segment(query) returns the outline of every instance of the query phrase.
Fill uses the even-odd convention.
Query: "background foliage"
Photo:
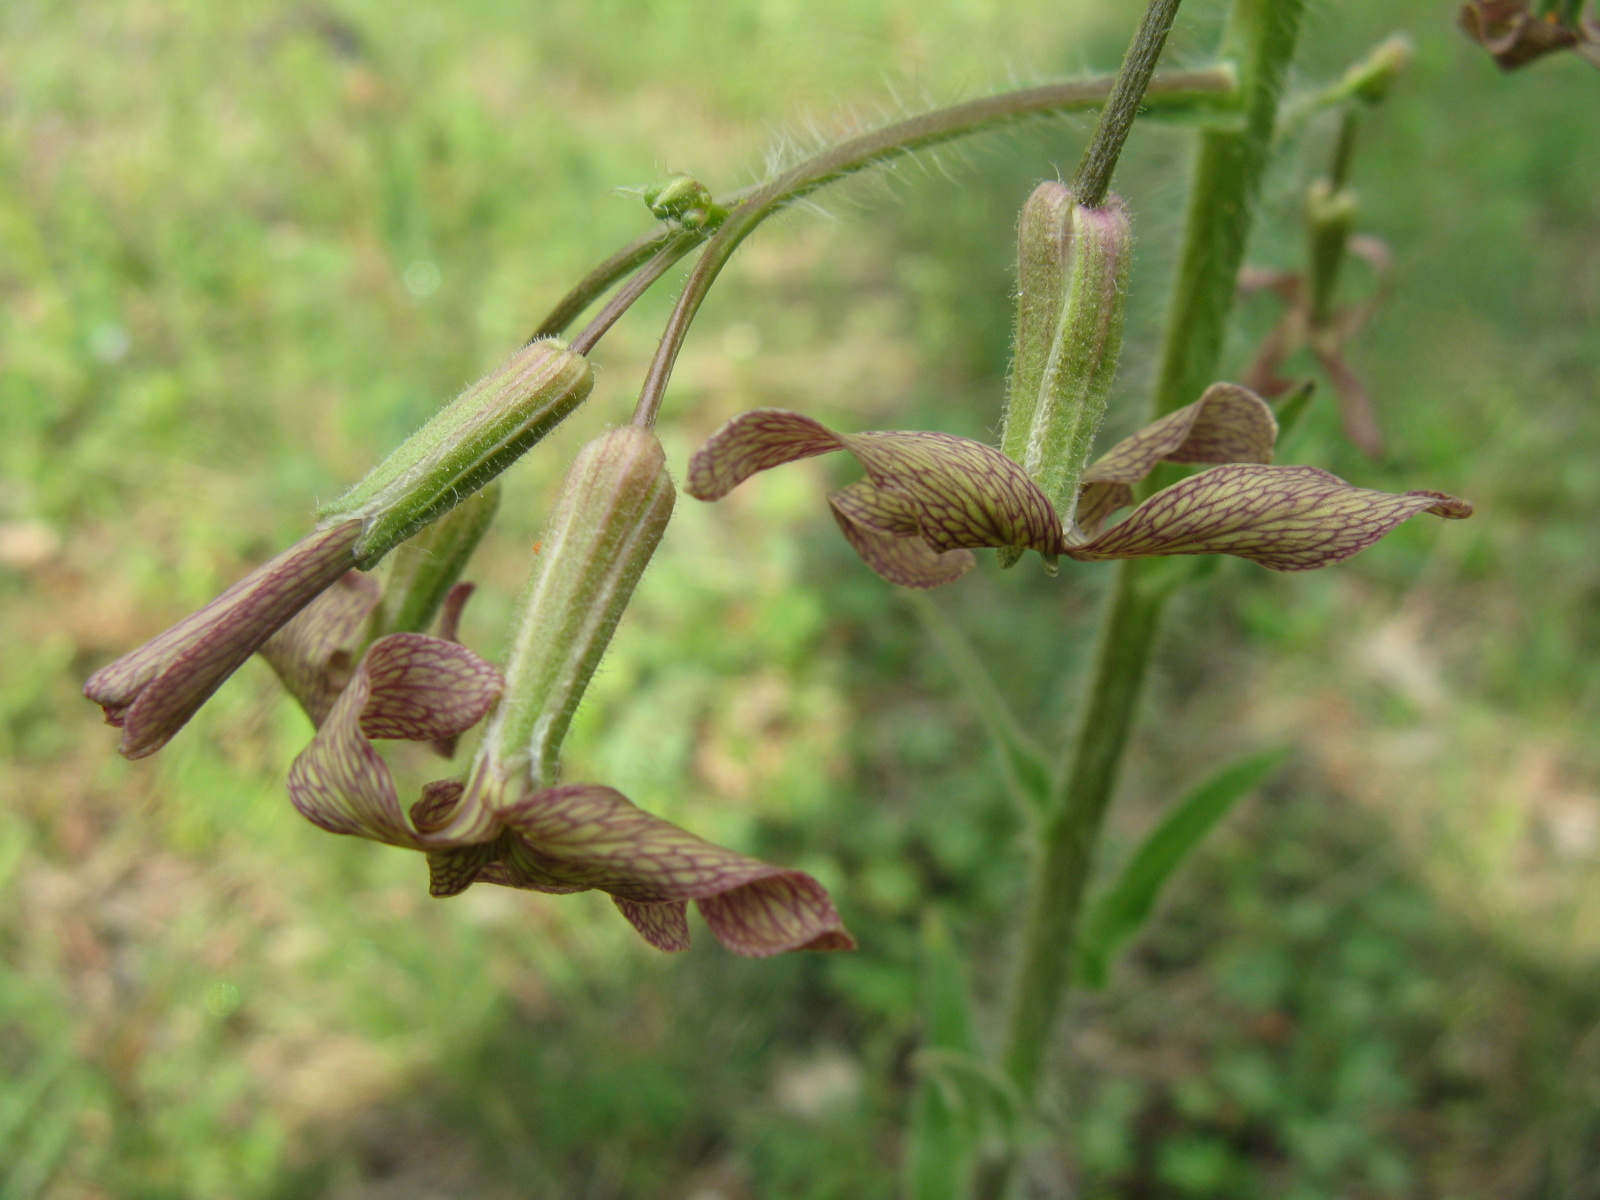
[[[308,516],[464,382],[502,357],[579,271],[646,223],[634,186],[684,168],[723,188],[856,123],[996,85],[1114,64],[1137,5],[981,0],[544,1],[12,0],[0,14],[0,1198],[879,1197],[892,1195],[916,1032],[916,929],[931,907],[980,955],[975,990],[992,1000],[1019,878],[1012,819],[976,722],[914,615],[842,547],[820,502],[835,465],[822,460],[759,480],[715,508],[685,500],[574,732],[570,765],[717,840],[811,870],[832,888],[863,947],[857,955],[745,963],[709,943],[670,960],[643,947],[603,901],[478,890],[430,902],[415,856],[320,834],[288,809],[282,776],[309,729],[255,663],[160,757],[127,765],[77,690],[90,670],[195,605],[305,529]],[[1240,752],[1286,743],[1290,765],[1205,846],[1103,992],[1077,1001],[1054,1105],[1078,1152],[1044,1148],[1047,1168],[1091,1197],[1600,1197],[1600,764],[1593,739],[1600,580],[1600,80],[1580,61],[1553,59],[1506,78],[1452,29],[1453,4],[1363,0],[1314,6],[1296,78],[1321,81],[1397,26],[1412,34],[1418,58],[1360,146],[1361,226],[1395,248],[1399,289],[1355,352],[1392,447],[1372,466],[1341,443],[1325,400],[1294,455],[1375,487],[1437,486],[1475,499],[1480,517],[1447,530],[1420,520],[1349,565],[1300,579],[1232,563],[1175,607],[1112,839],[1129,848],[1177,792]],[[845,190],[764,230],[737,259],[688,342],[664,425],[673,468],[718,421],[756,403],[799,407],[844,426],[994,431],[1006,362],[1014,213],[1034,181],[1074,162],[1086,124],[1061,121],[986,140]],[[1069,563],[1060,580],[983,569],[940,595],[1042,729],[1066,719],[1103,569]],[[465,632],[493,653],[562,466],[581,440],[624,415],[671,295],[663,288],[607,338],[595,401],[512,473]],[[1180,127],[1138,128],[1119,180],[1141,235],[1128,349],[1109,436],[1142,413],[1191,139]],[[1299,199],[1331,132],[1313,122],[1275,171],[1252,262],[1296,265]],[[1220,5],[1192,0],[1169,57],[1203,60]],[[1243,309],[1233,368],[1275,315],[1264,300]]]

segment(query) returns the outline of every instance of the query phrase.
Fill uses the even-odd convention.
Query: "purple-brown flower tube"
[[[315,533],[245,577],[205,607],[91,676],[85,686],[85,696],[104,707],[107,723],[122,728],[120,750],[127,758],[140,758],[159,750],[237,668],[284,624],[355,565],[353,548],[362,532],[361,521],[346,521]]]

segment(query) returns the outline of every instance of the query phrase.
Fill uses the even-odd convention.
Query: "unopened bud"
[[[726,214],[715,202],[709,190],[694,177],[680,173],[659,186],[645,190],[644,198],[654,216],[661,220],[674,220],[689,228],[696,228],[713,220],[718,220]]]
[[[670,517],[675,495],[659,440],[647,429],[627,425],[602,435],[581,449],[563,484],[544,536],[510,654],[504,696],[487,733],[468,788],[492,795],[504,789],[514,796],[555,783],[558,752],[574,713]]]
[[[377,611],[373,637],[400,632],[423,633],[429,628],[453,585],[459,579],[475,549],[494,518],[500,499],[500,485],[496,480],[473,494],[437,521],[398,547],[391,558],[381,603]]]
[[[1051,181],[1038,187],[1024,207],[1019,229],[1019,295],[1015,346],[1001,449],[1025,468],[1052,502],[1064,523],[1072,520],[1078,484],[1103,416],[1121,345],[1126,285],[1131,256],[1131,231],[1125,208],[1113,195],[1103,207],[1091,208],[1074,203],[1069,188]],[[1002,550],[1002,562],[1016,560]]]
[[[1370,104],[1377,104],[1383,101],[1396,78],[1407,68],[1413,57],[1413,47],[1410,39],[1401,33],[1396,33],[1377,45],[1363,58],[1348,68],[1335,88],[1342,93]]]
[[[319,514],[326,524],[360,518],[365,526],[354,551],[361,569],[370,568],[390,550],[445,513],[496,476],[545,435],[587,397],[594,379],[588,361],[551,338],[530,343],[447,405],[344,496]]]

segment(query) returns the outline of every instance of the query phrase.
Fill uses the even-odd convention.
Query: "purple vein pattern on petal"
[[[618,909],[629,921],[645,940],[658,949],[668,952],[686,951],[691,945],[686,910],[687,906],[685,901],[673,901],[646,904],[614,896],[613,901]]]
[[[829,496],[830,507],[840,530],[860,556],[880,577],[900,586],[925,589],[952,582],[973,569],[976,559],[968,549],[935,552],[917,533],[914,521],[909,533],[885,532],[885,525],[899,506],[885,505],[884,498],[893,494],[880,492],[869,481],[863,480]]]
[[[300,702],[315,726],[320,726],[354,669],[349,647],[382,597],[377,582],[368,574],[352,570],[322,593],[264,643],[259,652],[271,666],[289,692]]]
[[[1063,551],[1061,525],[1049,500],[1031,480],[1025,470],[998,449],[970,439],[934,432],[868,432],[839,438],[866,469],[871,480],[879,489],[904,497],[923,539],[936,551],[983,547],[1014,546],[1052,556]]]
[[[1181,463],[1270,463],[1277,436],[1277,424],[1269,404],[1246,388],[1230,383],[1212,384],[1198,401],[1175,411],[1141,429],[1120,442],[1088,468],[1082,478],[1076,517],[1081,530],[1092,537],[1115,510],[1133,503],[1132,486],[1145,478],[1160,460]]]
[[[696,900],[714,935],[735,953],[759,957],[797,949],[845,949],[853,945],[822,885],[802,872],[782,869],[717,846],[636,807],[623,794],[603,785],[571,784],[542,790],[525,797],[506,813],[507,824],[521,844],[479,878],[538,890],[563,891],[597,888],[639,906]]]
[[[842,440],[818,422],[799,413],[774,409],[754,409],[738,415],[719,429],[691,458],[684,490],[699,500],[718,500],[752,475],[783,464],[843,448]]]
[[[104,707],[107,723],[123,728],[120,751],[128,758],[148,756],[166,743],[241,664],[284,624],[354,564],[351,548],[362,533],[361,521],[349,521],[312,534],[236,583],[205,607],[91,676],[84,687],[85,696]]]
[[[1250,559],[1278,571],[1310,570],[1340,562],[1376,541],[1403,521],[1425,511],[1456,520],[1472,515],[1471,504],[1439,492],[1419,491],[1395,494],[1354,487],[1328,472],[1313,467],[1231,464],[1203,472],[1161,491],[1098,537],[1067,552],[1077,559],[1096,560],[1162,555],[1224,553]]]
[[[402,815],[390,770],[368,740],[375,737],[426,740],[458,734],[480,719],[500,694],[500,673],[463,646],[422,635],[403,633],[381,638],[370,648],[314,738],[291,766],[288,783],[291,800],[302,814],[324,829],[418,849],[425,845]]]

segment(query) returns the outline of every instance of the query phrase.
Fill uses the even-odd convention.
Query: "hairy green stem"
[[[1153,0],[1147,7],[1126,53],[1115,84],[1076,172],[1072,186],[1076,202],[1087,207],[1098,207],[1103,202],[1134,119],[1142,104],[1181,0]]]
[[[1045,824],[1030,891],[1016,981],[1003,1037],[1002,1063],[1026,1103],[1033,1103],[1071,973],[1078,920],[1104,813],[1114,791],[1169,588],[1161,584],[1161,563],[1132,560],[1120,564],[1101,628],[1090,679],[1054,807]],[[1305,0],[1233,0],[1223,49],[1241,64],[1246,118],[1242,129],[1205,131],[1201,137],[1153,413],[1160,416],[1196,399],[1217,368],[1240,267],[1272,139],[1279,96],[1298,33]],[[1016,1161],[1009,1153],[987,1164],[976,1189],[981,1200],[999,1200],[1006,1192]]]
[[[1238,130],[1208,130],[1202,133],[1186,220],[1186,228],[1154,403],[1155,416],[1165,415],[1195,400],[1209,383],[1218,363],[1263,173],[1268,159],[1285,70],[1297,37],[1305,0],[1234,0],[1222,51],[1240,65],[1245,124]]]
[[[769,215],[824,186],[870,166],[956,138],[1035,117],[1094,108],[1103,103],[1113,83],[1102,77],[1010,92],[927,113],[848,140],[795,167],[743,197],[713,236],[690,276],[669,319],[645,379],[633,422],[650,427],[658,413],[675,361],[694,318],[719,273],[744,239]],[[1152,81],[1147,101],[1150,108],[1185,109],[1219,102],[1226,107],[1234,98],[1234,76],[1226,66],[1195,71],[1174,72]]]

